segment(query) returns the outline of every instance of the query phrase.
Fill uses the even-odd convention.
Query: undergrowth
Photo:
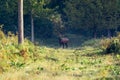
[[[118,80],[120,77],[119,78],[120,72],[119,68],[120,62],[120,55],[110,55],[112,54],[104,55],[103,52],[104,50],[102,49],[106,49],[108,46],[105,44],[109,44],[109,40],[108,43],[106,41],[104,46],[102,46],[100,44],[100,39],[96,40],[91,40],[84,43],[82,47],[78,47],[77,49],[70,48],[66,49],[58,48],[50,48],[43,46],[39,45],[35,45],[28,40],[26,38],[23,45],[18,45],[18,37],[10,32],[7,35],[7,37],[1,30],[0,32],[0,62],[0,80],[114,80],[114,79]]]
[[[0,32],[0,62],[1,60],[0,65],[0,73],[2,73],[9,70],[9,69],[16,68],[20,69],[21,68],[28,64],[32,63],[32,62],[36,61],[36,60],[40,55],[41,54],[46,53],[45,47],[42,47],[36,46],[28,40],[26,38],[24,44],[22,45],[18,45],[18,36],[13,34],[10,32],[8,32],[7,37],[1,30]]]
[[[112,53],[116,54],[120,54],[120,35],[118,35],[118,36],[110,38],[102,39],[101,42],[101,47],[106,54]]]

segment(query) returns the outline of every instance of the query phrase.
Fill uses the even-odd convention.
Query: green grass
[[[115,64],[116,61],[112,55],[102,55],[94,53],[93,49],[89,49],[89,51],[85,50],[77,50],[76,52],[80,53],[76,56],[74,52],[74,50],[66,49],[55,49],[45,48],[49,51],[47,52],[49,53],[43,54],[39,57],[37,58],[39,59],[34,62],[29,62],[31,63],[27,64],[21,68],[20,69],[18,65],[16,69],[8,70],[8,71],[1,74],[1,80],[36,80],[59,80],[63,79],[68,80],[104,80],[106,78],[111,78],[111,80],[115,78],[116,76],[116,79],[119,78],[120,71],[119,68],[119,64],[118,66],[116,65]],[[97,53],[97,50],[96,51]],[[79,60],[76,60],[77,59]]]
[[[26,40],[23,46],[19,46],[17,43],[17,37],[13,35],[12,37],[8,37],[1,39],[0,45],[1,43],[0,50],[0,62],[1,60],[0,67],[0,80],[119,80],[120,76],[120,67],[119,69],[120,61],[120,55],[114,55],[112,54],[104,55],[102,49],[101,50],[98,44],[99,44],[100,40],[90,40],[86,42],[82,43],[84,44],[82,47],[78,46],[78,44],[73,41],[71,44],[72,46],[67,49],[63,49],[58,47],[56,44],[52,44],[52,46],[49,44],[48,43],[46,47],[44,43],[44,45],[34,46],[30,41]],[[75,37],[74,35],[71,39],[74,37],[75,42],[76,41],[80,42],[79,41],[80,37],[75,40]],[[95,43],[94,44],[94,45],[91,44]],[[78,47],[73,47],[76,46]]]

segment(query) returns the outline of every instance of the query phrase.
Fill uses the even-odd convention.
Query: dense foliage
[[[0,31],[0,61],[1,59],[0,68],[0,73],[5,72],[13,68],[21,68],[28,64],[33,62],[37,60],[38,57],[40,57],[40,54],[46,53],[45,47],[42,47],[36,46],[31,42],[29,40],[25,39],[25,43],[22,45],[18,45],[18,39],[17,35],[15,35],[10,32],[8,32],[7,36],[2,32],[4,31]]]
[[[120,54],[120,35],[116,36],[118,37],[113,37],[109,39],[105,39],[101,40],[102,48],[105,52],[105,53],[109,54],[108,53]]]
[[[108,0],[110,1],[104,0],[62,0],[24,0],[24,15],[25,31],[25,35],[28,37],[30,37],[31,30],[30,24],[31,26],[31,22],[30,20],[32,15],[34,19],[35,30],[37,29],[37,31],[35,31],[35,35],[39,38],[38,35],[40,33],[42,37],[44,36],[49,37],[55,34],[68,32],[80,34],[88,36],[96,37],[107,36],[111,36],[115,35],[116,31],[119,31],[120,29],[120,8],[119,3],[120,5],[120,0]],[[4,32],[6,32],[11,31],[15,33],[18,32],[17,21],[17,1],[15,0],[9,1],[11,0],[6,0],[8,1],[1,1],[0,4],[0,24],[3,24],[4,26]]]
[[[69,0],[65,2],[65,6],[64,11],[66,14],[68,20],[67,21],[67,25],[72,27],[72,29],[76,29],[77,27],[77,31],[79,28],[79,31],[83,31],[84,30],[83,34],[87,33],[87,35],[91,35],[92,37],[94,34],[94,37],[100,36],[108,34],[108,37],[110,34],[110,36],[114,34],[115,30],[117,30],[120,24],[119,25],[120,19],[120,7],[119,9],[120,0],[113,0],[115,1],[111,0],[107,1],[108,0],[73,0],[75,1],[71,0]]]

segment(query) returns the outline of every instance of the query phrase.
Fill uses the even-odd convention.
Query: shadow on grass
[[[51,38],[43,39],[45,38],[37,40],[36,40],[39,44],[39,46],[44,46],[52,48],[61,48],[59,44],[59,41],[57,37],[53,38]],[[68,48],[70,49],[74,49],[82,46],[82,42],[83,43],[88,40],[86,37],[82,38],[75,35],[73,36],[75,37],[69,36],[68,39],[69,37]]]
[[[120,76],[116,76],[114,77],[107,77],[97,78],[93,80],[120,80]]]
[[[88,47],[89,48],[87,49],[88,48],[84,49],[84,48],[75,49],[73,53],[76,55],[85,56],[87,57],[98,56],[98,55],[101,56],[105,55],[103,50],[99,48]],[[90,48],[92,49],[88,50]]]

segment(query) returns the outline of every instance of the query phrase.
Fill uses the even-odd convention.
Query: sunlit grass
[[[119,79],[120,72],[119,63],[120,62],[119,55],[115,55],[111,54],[105,55],[102,53],[102,49],[98,48],[100,47],[91,46],[90,42],[94,43],[92,41],[88,41],[89,45],[77,48],[70,48],[66,49],[50,47],[40,46],[34,45],[29,41],[26,39],[24,44],[23,46],[19,46],[17,43],[17,35],[10,35],[10,36],[2,38],[0,42],[0,66],[0,80],[108,80]],[[97,43],[96,41],[96,45],[99,41],[99,39]]]

